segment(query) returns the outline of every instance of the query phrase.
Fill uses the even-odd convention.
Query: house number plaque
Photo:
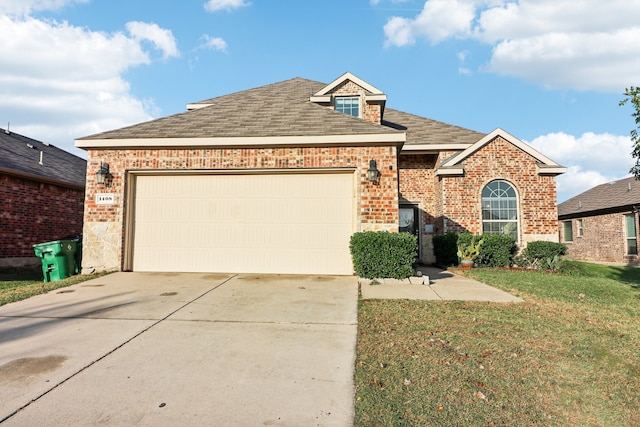
[[[110,205],[115,204],[115,194],[111,193],[97,193],[96,196],[96,204],[99,205]]]

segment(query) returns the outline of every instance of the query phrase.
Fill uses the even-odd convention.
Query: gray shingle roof
[[[35,178],[40,177],[45,180],[84,187],[86,176],[86,160],[53,146],[4,129],[0,129],[0,170],[9,173],[14,173]],[[42,164],[40,164],[40,157],[42,151]]]
[[[483,138],[485,134],[434,120],[388,108],[386,108],[382,124],[384,126],[391,127],[402,130],[406,130],[407,134],[407,139],[405,145],[430,144],[472,144]]]
[[[558,205],[558,212],[559,218],[564,219],[571,217],[587,216],[599,213],[629,210],[634,206],[640,207],[640,182],[633,177],[627,178],[599,185],[578,195],[573,197]]]
[[[326,84],[301,78],[295,78],[284,81],[197,102],[209,106],[119,129],[84,137],[77,140],[159,138],[263,137],[350,135],[407,133],[407,144],[473,143],[480,139],[484,134],[387,108],[382,125],[375,124],[337,112],[309,101],[309,97],[323,88]]]

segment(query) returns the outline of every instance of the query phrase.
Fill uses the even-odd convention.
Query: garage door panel
[[[175,271],[352,274],[352,269],[348,245],[353,229],[354,208],[353,193],[353,173],[301,173],[296,174],[214,175],[186,175],[140,176],[136,177],[134,209],[133,269],[139,271]]]

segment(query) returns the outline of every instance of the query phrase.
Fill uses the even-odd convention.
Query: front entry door
[[[413,206],[401,206],[399,209],[399,232],[407,232],[417,236],[418,234],[418,211],[417,207]]]
[[[419,224],[418,207],[411,205],[399,206],[399,232],[405,232],[410,233],[417,237],[418,241],[418,259],[421,259],[421,248],[419,232]]]

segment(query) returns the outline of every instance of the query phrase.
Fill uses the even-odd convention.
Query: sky
[[[86,153],[74,147],[74,139],[185,111],[189,103],[297,77],[328,83],[348,71],[386,93],[388,107],[486,133],[500,127],[568,168],[557,180],[559,203],[596,185],[629,176],[632,164],[630,131],[634,128],[631,105],[619,106],[625,88],[640,85],[640,1],[616,0],[123,0],[0,0],[0,126],[86,158]]]

